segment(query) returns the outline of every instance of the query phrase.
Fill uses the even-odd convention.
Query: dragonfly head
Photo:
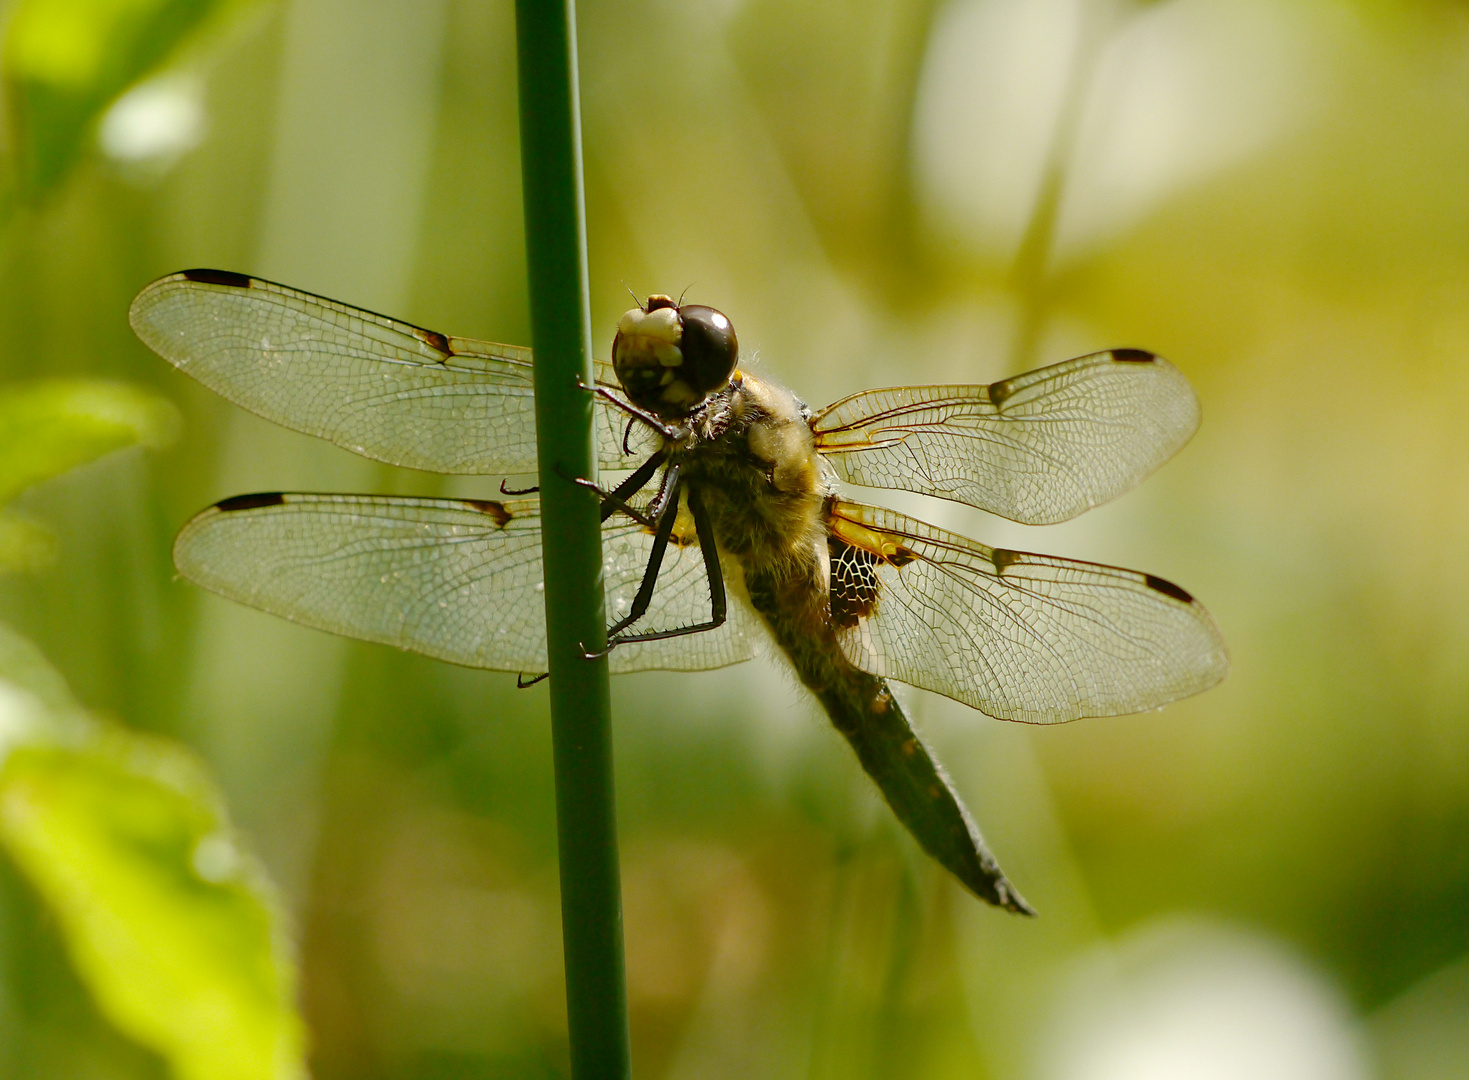
[[[612,350],[612,362],[618,378],[631,402],[665,419],[683,419],[703,400],[728,382],[738,359],[737,339],[729,318],[707,305],[679,304],[666,295],[653,294],[645,305],[630,310],[621,317]]]

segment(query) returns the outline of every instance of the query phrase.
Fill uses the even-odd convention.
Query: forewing
[[[181,530],[174,547],[175,564],[186,578],[223,596],[318,629],[394,646],[467,666],[524,673],[547,670],[539,505],[535,498],[501,502],[320,494],[264,494],[231,498],[200,513]],[[732,664],[753,655],[757,640],[752,614],[732,604],[730,620],[717,630],[614,649],[609,658],[614,673],[650,669],[700,670]],[[669,551],[647,623],[665,628],[708,620],[710,600],[695,546],[692,560],[686,552]],[[604,525],[605,574],[610,607],[636,591],[654,538],[640,525],[616,517]]]
[[[1211,687],[1226,674],[1228,659],[1223,639],[1204,608],[1179,587],[1149,574],[1057,557],[993,549],[882,508],[838,501],[831,510],[833,612],[842,648],[852,662],[867,671],[941,693],[1000,719],[1052,724],[1087,716],[1117,715],[1152,709]]]
[[[1199,405],[1185,377],[1165,360],[1143,350],[1123,349],[1088,355],[984,386],[928,386],[865,391],[833,404],[811,419],[817,447],[842,479],[864,486],[909,490],[962,502],[1026,524],[1047,524],[1065,520],[1130,490],[1183,446],[1198,426]]]
[[[530,349],[453,337],[264,280],[223,271],[193,270],[167,276],[147,286],[133,302],[129,317],[138,336],[165,359],[237,405],[284,426],[319,437],[374,460],[442,473],[499,475],[534,472],[537,467]],[[599,423],[603,465],[630,468],[611,430],[618,422],[609,418]],[[597,398],[596,412],[623,415]]]

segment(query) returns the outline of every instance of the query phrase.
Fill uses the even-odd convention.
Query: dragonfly
[[[1152,573],[985,545],[846,494],[843,485],[904,490],[966,504],[1028,525],[1061,522],[1127,492],[1188,442],[1200,419],[1197,399],[1183,374],[1157,354],[1129,347],[1098,352],[983,385],[940,385],[862,390],[815,412],[777,382],[739,367],[735,328],[717,309],[655,294],[620,318],[610,360],[593,365],[598,466],[623,477],[611,490],[577,477],[600,494],[610,671],[709,670],[751,659],[771,640],[819,702],[916,842],[979,898],[1022,915],[1033,911],[1000,869],[957,791],[891,691],[888,679],[944,695],[997,719],[1043,724],[1151,710],[1212,687],[1228,670],[1226,643],[1205,608],[1184,589]],[[245,410],[381,462],[447,474],[517,476],[537,469],[530,349],[455,337],[237,272],[200,269],[171,274],[142,289],[129,315],[140,339],[176,367]],[[233,496],[202,511],[181,529],[172,552],[182,576],[218,594],[308,626],[479,668],[528,674],[547,670],[541,528],[535,489],[515,493],[502,478],[500,500],[274,492]]]

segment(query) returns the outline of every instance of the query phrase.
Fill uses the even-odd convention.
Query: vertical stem
[[[548,663],[557,807],[563,931],[571,1063],[573,1080],[625,1080],[630,1075],[607,661],[585,656],[606,646],[598,499],[566,477],[596,477],[592,414],[589,315],[573,0],[516,0],[522,172],[533,345],[548,640]]]

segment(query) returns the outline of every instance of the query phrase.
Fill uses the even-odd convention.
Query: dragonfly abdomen
[[[924,850],[942,864],[979,898],[1017,913],[1033,914],[985,847],[977,826],[882,678],[855,667],[842,652],[836,638],[829,596],[818,566],[778,569],[745,563],[746,585],[752,602],[801,680],[818,698],[837,730],[844,736],[894,812]]]

